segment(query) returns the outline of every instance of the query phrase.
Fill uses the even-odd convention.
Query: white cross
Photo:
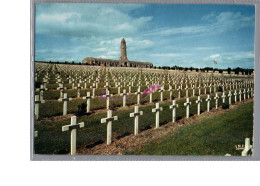
[[[36,89],[36,91],[40,91],[40,100],[43,100],[43,92],[49,90],[43,86],[45,85],[40,85],[40,88]]]
[[[215,108],[218,109],[218,101],[219,97],[217,93],[216,94],[215,98],[214,96],[215,102]]]
[[[152,111],[153,112],[157,113],[156,114],[156,127],[154,128],[159,128],[159,112],[163,110],[163,107],[159,107],[159,103],[156,103],[156,108],[153,108]]]
[[[210,102],[211,100],[210,95],[207,95],[206,102],[207,100],[207,110],[209,113],[210,109]]]
[[[121,92],[120,89],[122,87],[119,81],[118,86],[118,94],[120,95]]]
[[[254,146],[250,145],[250,138],[245,138],[245,147],[241,154],[242,156],[246,156],[251,155],[249,154],[253,151],[253,147]]]
[[[246,98],[246,92],[245,88],[243,92],[244,96],[244,101]]]
[[[199,98],[201,97],[199,95],[198,98],[196,101],[197,105],[198,103],[197,110],[197,114],[200,115],[200,103],[203,101]]]
[[[137,95],[137,104],[140,104],[140,94],[141,96],[140,85],[138,88],[138,91],[134,93]]]
[[[171,101],[172,98],[172,85],[169,85],[170,98]]]
[[[205,90],[204,88],[205,92],[206,95],[207,93],[206,94],[207,90],[206,91],[207,86],[206,83],[204,86]]]
[[[64,93],[64,98],[59,98],[58,100],[59,102],[63,102],[63,115],[67,115],[67,102],[72,100],[72,98],[67,98],[67,93]]]
[[[178,106],[178,104],[176,104],[176,100],[173,100],[172,103],[173,104],[168,107],[171,109],[172,109],[172,122],[174,123],[176,120],[176,109]]]
[[[163,101],[163,95],[164,87],[161,87],[159,91],[160,93],[160,101]]]
[[[186,89],[185,87],[186,93],[186,97],[188,97],[188,89],[189,89],[187,85],[186,84]]]
[[[62,131],[66,131],[70,130],[71,132],[71,155],[76,155],[76,130],[80,128],[83,128],[84,126],[84,122],[78,123],[77,125],[76,120],[77,119],[76,116],[72,116],[71,119],[71,124],[69,125],[62,126]]]
[[[80,97],[80,89],[82,88],[79,83],[77,87],[76,86],[77,92],[77,97]]]
[[[35,116],[37,121],[39,117],[39,104],[41,103],[45,103],[45,100],[39,100],[39,95],[35,95]]]
[[[251,91],[251,96],[252,98],[254,94],[253,93],[253,89],[252,87],[250,93]]]
[[[102,97],[106,97],[106,109],[109,109],[110,101],[110,97],[113,97],[112,93],[111,95],[110,93],[109,89],[106,93],[107,94]]]
[[[249,87],[247,91],[248,99],[250,98],[250,92]]]
[[[108,90],[109,86],[108,82],[105,83],[107,84],[103,87],[106,88],[106,93]]]
[[[61,85],[56,89],[59,90],[60,90],[60,98],[63,98],[64,90],[66,90],[66,86],[65,88],[63,84],[59,84]]]
[[[93,90],[92,98],[96,97],[95,96],[95,89],[97,88],[95,83],[92,84],[94,85],[89,87],[93,89],[92,92]]]
[[[191,104],[191,102],[189,102],[189,98],[186,98],[186,103],[185,101],[184,106],[186,106],[186,118],[189,118],[189,114],[190,116],[189,111],[189,107]]]
[[[236,104],[237,101],[237,91],[235,90],[233,94],[235,99],[234,100]]]
[[[193,96],[195,96],[195,86],[193,85],[192,84]]]
[[[107,123],[107,145],[111,144],[112,138],[112,121],[118,120],[118,116],[112,116],[112,110],[108,110],[107,113],[107,118],[103,118],[101,119],[101,123]]]
[[[87,113],[91,112],[90,111],[90,98],[91,100],[90,92],[87,92],[87,96],[84,96],[83,99],[87,99]]]
[[[232,95],[230,90],[228,95],[229,99],[229,106],[231,103],[231,99]]]
[[[242,92],[240,88],[238,95],[239,93],[239,100],[241,103],[242,98],[241,94],[242,96]]]
[[[180,85],[177,90],[178,90],[178,98],[182,97],[181,96],[181,90]]]
[[[84,87],[86,90],[87,86],[87,79],[84,79]]]
[[[222,102],[225,103],[225,99],[226,97],[225,92],[223,92],[221,98],[222,96]]]
[[[123,96],[123,107],[127,106],[126,105],[126,95],[128,95],[128,93],[126,93],[126,89],[124,89],[122,94],[119,95]]]
[[[134,135],[138,135],[138,130],[139,120],[139,116],[142,115],[143,115],[143,111],[138,112],[140,111],[139,110],[138,106],[135,106],[134,113],[130,113],[130,117],[134,117]]]

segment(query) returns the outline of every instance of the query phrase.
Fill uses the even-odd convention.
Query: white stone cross
[[[89,87],[93,89],[92,92],[93,90],[92,98],[96,97],[95,96],[95,89],[97,88],[95,83],[92,84],[94,85]]]
[[[251,146],[250,143],[250,138],[245,138],[245,147],[241,154],[243,156],[247,156],[252,152],[253,148],[252,144]]]
[[[189,107],[191,104],[191,102],[189,102],[189,98],[186,98],[186,103],[185,101],[184,106],[186,106],[186,118],[189,118],[190,113],[189,112]]]
[[[61,85],[56,89],[59,90],[60,90],[60,98],[63,98],[64,90],[66,90],[66,86],[65,88],[63,84],[59,84]]]
[[[244,101],[246,98],[246,90],[244,88],[243,92],[244,96]]]
[[[89,113],[90,111],[90,98],[91,100],[90,92],[87,92],[87,96],[84,96],[83,99],[87,99],[87,107],[86,112]]]
[[[229,99],[229,106],[231,103],[231,99],[232,95],[230,90],[228,95]]]
[[[225,100],[226,96],[224,90],[221,97],[222,97],[222,102],[225,103]]]
[[[178,90],[178,98],[182,97],[181,96],[181,90],[180,85],[177,90]]]
[[[107,145],[111,144],[112,140],[112,121],[118,120],[118,116],[112,116],[112,110],[108,110],[107,113],[107,118],[103,118],[101,119],[101,123],[107,123]]]
[[[122,87],[121,83],[119,81],[117,88],[118,86],[118,93],[120,96],[121,91],[121,87]]]
[[[106,93],[108,90],[109,86],[108,82],[105,83],[107,84],[103,87],[106,88]]]
[[[186,89],[185,87],[186,93],[186,97],[190,96],[188,94],[189,92],[188,91],[189,89],[186,83]]]
[[[172,85],[169,85],[170,98],[171,101],[172,97],[172,92],[173,88],[172,90]]]
[[[134,93],[137,95],[137,104],[140,104],[140,94],[141,96],[140,85],[138,88],[138,91]]]
[[[35,90],[40,92],[40,100],[43,100],[43,92],[49,90],[43,86],[45,85],[40,85],[40,88],[39,88]]]
[[[215,108],[218,109],[218,101],[219,97],[217,93],[216,94],[215,98],[214,96],[215,102]]]
[[[71,124],[69,125],[62,126],[62,131],[66,131],[70,130],[71,132],[71,153],[69,154],[73,155],[76,155],[76,130],[80,128],[83,128],[84,126],[84,122],[78,123],[77,125],[76,118],[77,120],[76,116],[72,116],[71,119]]]
[[[126,95],[128,95],[128,93],[126,93],[126,89],[124,89],[122,94],[119,95],[123,96],[123,107],[127,106],[126,105]]]
[[[195,96],[195,87],[196,86],[192,85],[193,96]]]
[[[237,100],[237,91],[235,90],[233,94],[234,96],[234,101],[236,104]]]
[[[201,93],[201,88],[200,83],[198,87],[199,91],[199,97]]]
[[[204,94],[208,94],[205,92],[207,92],[206,88],[208,87],[206,86],[208,85],[204,84],[204,90],[205,90]]]
[[[131,93],[131,85],[130,81],[128,85],[129,89],[129,93]]]
[[[253,97],[253,88],[251,88],[250,94],[251,92],[251,97]]]
[[[154,128],[159,128],[159,112],[163,110],[163,107],[160,107],[158,102],[157,104],[156,102],[156,108],[153,108],[152,111],[153,112],[157,113],[156,114],[156,127]]]
[[[248,99],[250,98],[250,91],[249,87],[247,91]]]
[[[212,85],[210,83],[209,88],[209,92],[211,95],[212,88],[211,90]]]
[[[197,114],[200,115],[200,103],[203,101],[199,98],[201,97],[199,95],[198,98],[196,101],[197,105],[198,103],[197,110]]]
[[[134,117],[134,135],[138,135],[139,117],[141,115],[143,115],[143,111],[140,111],[139,113],[139,107],[137,106],[135,106],[134,113],[130,113],[130,117]]]
[[[76,86],[77,92],[77,96],[79,99],[80,95],[80,91],[82,87],[81,87],[79,83],[78,84],[77,88]]]
[[[239,93],[239,100],[241,103],[242,99],[242,95],[241,97],[242,93],[241,89],[240,88],[238,95]]]
[[[206,102],[207,100],[207,112],[211,111],[210,110],[210,102],[211,100],[210,95],[207,95]]]
[[[176,104],[176,100],[172,100],[172,105],[169,106],[170,109],[172,109],[172,122],[174,123],[176,120],[176,109],[178,106],[178,104]]]
[[[37,121],[39,117],[39,104],[41,103],[45,103],[45,100],[41,100],[39,99],[39,95],[35,95],[35,116]]]
[[[153,92],[154,91],[150,92],[149,96],[150,100],[149,100],[151,104],[152,102],[152,96]]]
[[[72,100],[72,98],[67,98],[67,93],[64,93],[64,98],[59,98],[58,100],[59,102],[63,102],[63,115],[67,115],[67,102]]]
[[[106,93],[107,94],[102,97],[106,97],[106,109],[109,109],[110,101],[110,97],[113,97],[112,93],[111,95],[110,93],[109,89]]]
[[[87,86],[87,79],[84,79],[84,87],[86,90]]]
[[[163,97],[164,87],[161,87],[159,91],[160,93],[160,101],[163,101]]]

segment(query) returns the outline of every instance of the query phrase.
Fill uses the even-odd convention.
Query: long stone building
[[[88,57],[84,58],[82,62],[84,64],[92,65],[107,66],[124,67],[136,67],[149,68],[153,67],[153,64],[149,62],[145,62],[129,61],[127,57],[126,44],[126,42],[124,38],[121,41],[121,55],[119,59],[119,60],[107,59]]]

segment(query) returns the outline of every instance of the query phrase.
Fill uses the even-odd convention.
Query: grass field
[[[144,146],[140,149],[133,151],[123,153],[129,155],[213,155],[222,156],[228,153],[232,155],[240,156],[242,152],[235,149],[235,145],[244,144],[244,140],[246,137],[250,137],[252,141],[253,131],[253,102],[242,105],[237,108],[233,110],[230,110],[224,114],[210,119],[207,119],[202,122],[182,129],[173,135],[162,139],[156,142],[152,142],[149,144]]]
[[[63,154],[69,152],[70,144],[70,132],[61,132],[61,126],[70,124],[70,119],[68,119],[57,121],[50,120],[35,121],[35,130],[38,130],[39,136],[35,140],[35,153],[40,154]],[[106,137],[106,124],[101,124],[100,119],[106,117],[106,113],[101,113],[99,114],[84,115],[77,117],[77,122],[85,122],[85,127],[77,131],[77,146],[87,146],[94,143],[105,143]],[[113,115],[118,116],[118,121],[113,122],[113,133],[114,141],[121,136],[133,133],[134,130],[133,119],[128,116],[133,110],[134,108],[130,109],[113,111]],[[140,117],[140,121],[139,127],[141,131],[151,128],[155,126],[155,113],[151,112],[155,105],[154,104],[139,108],[144,112],[144,115]],[[164,102],[159,105],[164,108],[160,115],[160,125],[164,123],[170,122],[172,117],[172,110],[168,109],[171,102]],[[185,99],[180,100],[176,101],[179,106],[176,113],[178,120],[184,117],[186,111],[184,106],[183,106]],[[190,116],[197,114],[197,105],[194,101],[198,98],[189,98],[192,103],[190,107]],[[206,111],[206,103],[204,100],[201,105],[201,112]],[[211,107],[214,107],[215,103],[212,94]],[[58,107],[49,107],[54,110]],[[205,99],[205,96],[201,96],[202,99]]]

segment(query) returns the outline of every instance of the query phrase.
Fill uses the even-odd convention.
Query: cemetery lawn
[[[125,155],[208,155],[223,156],[228,153],[234,156],[241,156],[241,150],[236,150],[234,145],[243,144],[246,137],[250,137],[250,140],[252,144],[253,128],[253,102],[249,102],[251,103],[244,104],[235,109],[227,111],[227,112],[219,116],[213,118],[207,119],[199,123],[184,128],[180,130],[173,135],[159,140],[155,142],[151,142],[137,150],[124,152]]]

